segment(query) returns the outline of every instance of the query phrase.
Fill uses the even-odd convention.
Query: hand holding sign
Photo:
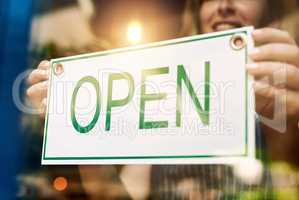
[[[254,85],[256,96],[256,110],[262,116],[263,130],[267,141],[269,153],[272,159],[277,160],[284,160],[298,165],[298,160],[297,155],[292,152],[299,152],[298,146],[299,138],[298,130],[299,112],[299,49],[293,38],[286,32],[277,29],[269,28],[264,28],[253,32],[253,37],[258,47],[249,55],[255,63],[247,65],[248,72],[254,76],[256,80]]]
[[[299,117],[299,101],[298,103],[299,95],[299,49],[294,40],[288,33],[280,30],[269,28],[253,31],[253,37],[258,47],[249,54],[255,63],[247,65],[248,72],[254,76],[257,80],[255,84],[256,92],[258,98],[266,98],[268,101],[267,105],[271,104],[272,106],[261,105],[257,101],[257,112],[268,117],[269,113],[274,111],[273,105],[276,104],[268,102],[275,100],[275,95],[280,93],[282,88],[286,88],[288,97],[287,100],[287,113],[283,113],[296,118],[298,121]],[[265,77],[273,77],[273,81],[265,82]]]
[[[30,101],[35,107],[39,109],[42,117],[44,116],[46,105],[46,100],[48,88],[48,82],[49,74],[50,62],[45,60],[41,62],[37,68],[38,69],[33,70],[30,74],[27,81],[29,85],[29,87],[27,90],[27,95]]]

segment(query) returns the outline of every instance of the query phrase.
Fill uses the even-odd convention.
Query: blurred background
[[[40,166],[43,124],[40,116],[24,114],[14,102],[18,101],[22,104],[26,104],[24,93],[26,82],[15,82],[16,78],[25,75],[26,70],[35,68],[41,60],[98,51],[127,46],[176,38],[193,34],[184,27],[184,22],[190,14],[186,10],[186,0],[28,0],[24,1],[12,0],[0,0],[0,66],[1,122],[5,128],[1,130],[0,149],[0,199],[79,199],[92,198],[93,188],[99,188],[95,199],[130,199],[127,189],[122,188],[118,175],[120,168],[108,167],[104,169],[105,177],[101,177],[104,181],[100,183],[90,177],[88,182],[83,184],[77,166]],[[299,189],[298,182],[294,181],[293,168],[284,163],[272,164],[270,172],[272,179],[279,183],[270,187],[276,195],[275,198],[286,199],[299,199]],[[289,6],[290,12],[281,18],[280,24],[281,28],[287,30],[299,41],[299,14],[296,6],[291,0]],[[264,186],[256,187],[245,195],[244,199],[258,199]],[[17,95],[11,93],[14,84],[21,85]],[[85,175],[92,177],[96,171],[90,169],[90,175]],[[230,194],[222,198],[235,199]],[[224,191],[224,187],[217,187],[220,191]]]

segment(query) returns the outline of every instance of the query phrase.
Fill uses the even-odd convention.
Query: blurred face
[[[202,6],[199,11],[199,15],[200,19],[201,29],[203,33],[206,33],[226,30],[234,28],[238,28],[243,26],[252,25],[256,27],[256,28],[260,27],[265,19],[264,18],[267,7],[266,0],[203,0]]]

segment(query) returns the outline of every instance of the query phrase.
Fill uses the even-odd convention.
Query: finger
[[[33,85],[27,89],[27,95],[32,102],[36,102],[40,101],[44,98],[47,97],[48,83],[48,81],[44,81]]]
[[[270,77],[273,81],[272,85],[276,87],[284,86],[285,85],[290,88],[295,90],[299,90],[299,69],[292,65],[286,63],[274,62],[259,62],[255,63],[247,64],[247,71],[256,78],[259,79],[266,77]]]
[[[47,108],[47,98],[43,98],[42,101],[40,111],[40,117],[44,118],[45,116],[45,115]]]
[[[290,35],[287,31],[285,31],[273,28],[263,28],[261,29],[257,29],[252,32],[252,35],[256,44],[256,45],[260,45],[268,43],[284,43],[289,44],[296,45],[296,43],[295,41]]]
[[[299,92],[297,91],[290,90],[284,89],[278,89],[268,84],[261,82],[257,81],[254,84],[255,95],[268,99],[272,106],[279,104],[283,106],[285,102],[286,110],[287,114],[289,115],[298,117],[299,113],[299,100],[298,102],[299,96]]]
[[[39,68],[34,70],[30,73],[30,74],[27,80],[28,84],[31,85],[35,84],[42,81],[48,80],[48,76],[49,72],[48,70],[40,69]]]
[[[42,60],[38,66],[38,69],[42,69],[47,70],[50,68],[50,62],[47,60],[43,60],[43,62]]]
[[[291,64],[293,64],[299,67],[299,49],[297,46],[286,44],[280,44],[276,43],[278,44],[269,44],[258,47],[249,52],[249,57],[250,55],[251,59],[257,62],[260,61],[270,61],[285,62]]]

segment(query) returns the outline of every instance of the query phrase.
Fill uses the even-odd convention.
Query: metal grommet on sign
[[[57,76],[58,76],[62,75],[64,71],[63,66],[61,63],[55,63],[53,66],[54,70],[54,74]]]
[[[230,41],[230,45],[232,49],[236,50],[240,50],[244,48],[246,45],[247,44],[245,35],[243,34],[237,34],[233,35]]]

